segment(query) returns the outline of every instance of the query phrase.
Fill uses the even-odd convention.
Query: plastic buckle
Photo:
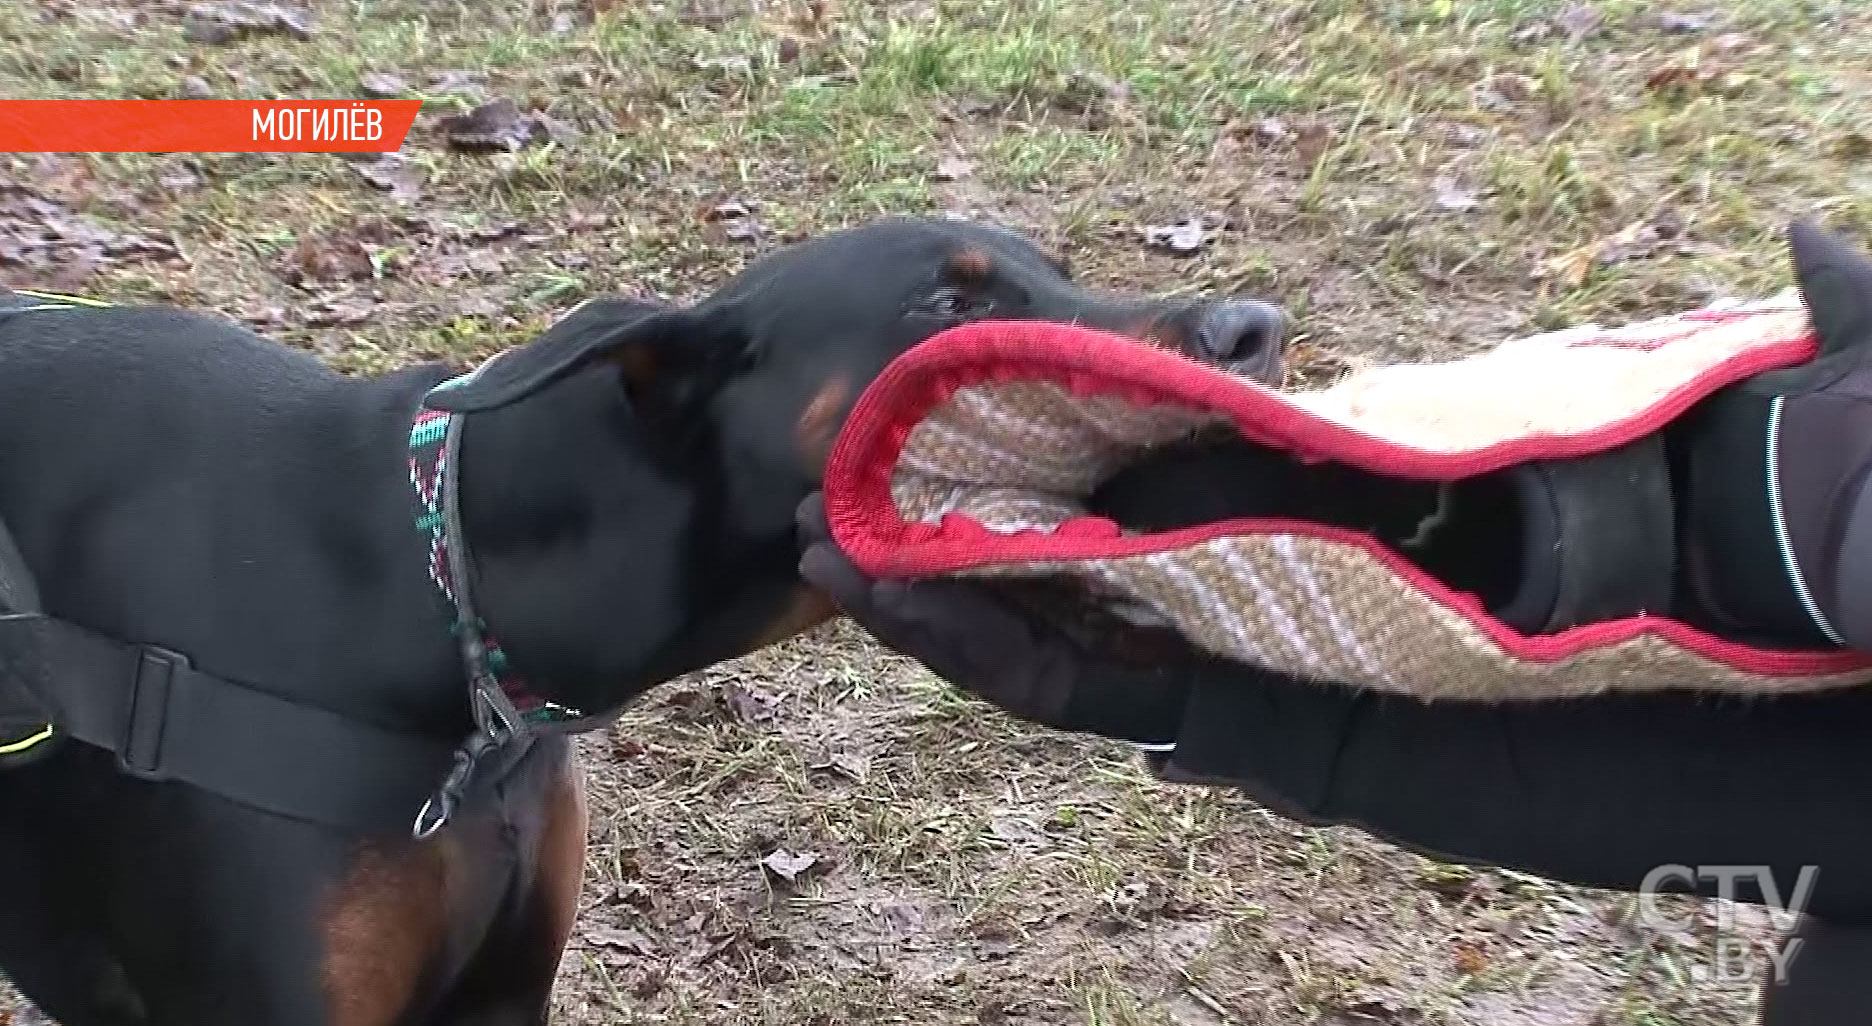
[[[137,778],[154,781],[168,778],[163,771],[164,739],[177,670],[189,669],[189,660],[181,654],[154,646],[145,646],[139,650],[137,666],[130,688],[130,707],[117,756],[119,770]]]

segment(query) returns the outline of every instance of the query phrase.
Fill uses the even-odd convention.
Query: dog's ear
[[[721,374],[729,372],[751,355],[752,348],[728,311],[717,307],[674,308],[637,300],[606,298],[583,302],[527,345],[500,354],[473,373],[431,393],[425,405],[452,414],[487,410],[517,402],[576,370],[602,360],[618,368],[621,384],[633,404],[652,414],[687,406]]]
[[[1872,260],[1843,237],[1809,220],[1799,220],[1790,225],[1789,240],[1796,282],[1818,335],[1822,354],[1829,354],[1872,343]]]

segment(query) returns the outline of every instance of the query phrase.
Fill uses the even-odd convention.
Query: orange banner
[[[420,107],[421,100],[328,101],[160,100],[0,100],[0,152],[341,152],[348,153],[391,152],[400,149]]]

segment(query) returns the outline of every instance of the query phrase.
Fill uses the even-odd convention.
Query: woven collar
[[[471,676],[491,677],[517,717],[530,725],[561,723],[583,718],[584,713],[540,698],[513,670],[499,642],[474,610],[466,584],[455,579],[469,557],[460,533],[459,514],[452,508],[453,478],[459,443],[449,444],[459,430],[460,416],[424,407],[414,417],[409,438],[409,471],[415,506],[415,524],[428,538],[428,571],[430,579],[457,615],[449,629],[463,649],[464,661]]]
[[[491,759],[510,769],[528,749],[539,730],[569,734],[601,725],[604,719],[543,699],[513,670],[501,645],[474,609],[468,553],[459,511],[458,468],[463,416],[429,408],[425,402],[414,415],[407,447],[415,526],[428,537],[428,571],[431,581],[456,613],[450,629],[458,645],[468,682],[468,697],[476,728],[456,751],[455,764],[417,816],[411,832],[419,840],[433,835],[450,820],[479,764]],[[473,372],[436,385],[430,394],[470,378]]]

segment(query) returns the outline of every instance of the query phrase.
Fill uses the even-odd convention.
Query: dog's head
[[[869,382],[901,352],[947,328],[980,319],[1076,322],[1148,341],[1270,381],[1279,375],[1286,325],[1281,310],[1265,303],[1234,299],[1190,300],[1095,292],[1073,283],[1064,265],[1018,234],[990,227],[942,220],[888,220],[802,242],[759,259],[698,304],[676,308],[608,297],[583,304],[529,345],[510,351],[431,399],[431,406],[461,412],[489,410],[538,396],[539,404],[610,388],[664,474],[689,479],[708,522],[710,551],[724,554],[677,647],[689,654],[660,660],[675,672],[746,651],[826,618],[831,606],[795,592],[792,511],[819,482],[831,446],[852,404]],[[546,387],[567,378],[565,390]]]
[[[665,308],[635,300],[599,298],[577,308],[528,346],[509,352],[431,402],[440,408],[465,412],[511,404],[568,374],[596,366],[614,370],[621,393],[658,438],[673,445],[705,429],[717,440],[736,509],[764,526],[786,527],[795,502],[814,485],[847,411],[864,386],[897,355],[946,328],[977,320],[1032,320],[1076,323],[1111,330],[1272,382],[1279,377],[1286,324],[1281,310],[1264,302],[1237,299],[1185,300],[1096,292],[1073,283],[1065,265],[1016,233],[971,223],[907,219],[883,221],[803,242],[761,258],[694,307]]]

